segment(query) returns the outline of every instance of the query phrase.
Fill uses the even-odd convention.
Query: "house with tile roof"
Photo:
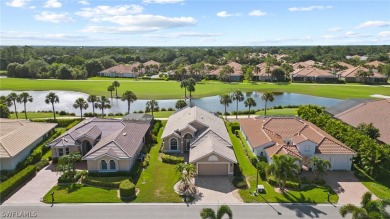
[[[257,68],[252,71],[253,75],[252,80],[255,81],[271,81],[272,79],[272,71],[277,68],[279,68],[279,66],[271,66],[269,70],[269,75],[266,68],[266,63],[264,62],[257,65],[256,66]]]
[[[313,124],[296,117],[259,117],[255,118],[240,119],[241,130],[248,144],[251,148],[253,153],[258,156],[265,157],[272,164],[272,155],[288,155],[298,158],[303,166],[311,168],[310,158],[314,156],[327,160],[331,163],[331,170],[351,170],[352,158],[357,154],[351,149]]]
[[[242,65],[234,61],[227,64],[227,66],[229,66],[233,68],[233,73],[229,74],[228,81],[233,82],[238,82],[243,80],[243,75],[242,68],[241,70]],[[211,71],[208,73],[208,77],[214,77],[212,76],[219,78],[220,72],[222,71],[223,67],[222,65],[215,70]]]
[[[17,120],[0,118],[0,170],[12,170],[16,168],[17,164],[25,159],[37,145],[49,135],[56,126],[56,123],[51,123],[31,122],[27,120]]]
[[[111,67],[102,71],[98,72],[98,75],[102,77],[116,77],[129,78],[133,78],[137,77],[144,72],[140,69],[141,63],[137,62],[134,63],[130,65],[126,65],[122,64]]]
[[[322,63],[311,60],[306,60],[308,61],[294,63],[293,66],[292,64],[294,70],[310,67],[314,67],[316,65],[322,65]]]
[[[387,77],[377,72],[372,71],[370,72],[370,70],[362,66],[359,66],[351,68],[342,71],[338,73],[338,77],[346,82],[375,83],[387,83]],[[360,73],[361,71],[365,72],[369,72],[371,73],[371,75],[365,78],[358,75],[359,71]]]
[[[222,119],[217,116],[198,107],[187,107],[170,116],[165,127],[162,135],[163,143],[163,151],[166,153],[173,153],[178,154],[189,153],[189,158],[188,162],[196,165],[197,169],[197,175],[233,175],[234,171],[234,166],[237,162],[227,130]]]
[[[82,156],[82,160],[87,160],[87,166],[89,171],[107,172],[124,171],[130,171],[137,159],[137,158],[149,137],[152,124],[152,118],[140,116],[129,116],[129,115],[120,120],[116,119],[93,118],[85,120],[80,123],[46,145],[52,148],[52,157],[59,157],[74,152],[79,152]]]
[[[329,72],[330,71],[320,69],[315,67],[305,67],[307,68],[302,68],[294,70],[290,75],[292,83],[293,82],[307,82],[326,83],[334,83],[338,82],[338,77]]]

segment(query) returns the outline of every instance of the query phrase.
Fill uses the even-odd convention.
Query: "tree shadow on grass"
[[[326,215],[328,214],[316,208],[315,205],[308,205],[290,204],[281,204],[281,206],[286,208],[292,211],[295,211],[296,215],[296,217],[300,218],[304,218],[306,216],[312,218],[318,218],[322,215]]]

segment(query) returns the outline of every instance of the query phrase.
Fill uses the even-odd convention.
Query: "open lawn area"
[[[355,165],[355,170],[359,173],[357,176],[364,186],[366,187],[374,194],[378,197],[382,199],[390,199],[390,176],[387,176],[383,178],[376,180],[366,174],[360,169]]]
[[[325,84],[273,83],[224,83],[216,81],[210,81],[206,82],[201,82],[196,85],[196,92],[193,93],[194,98],[217,95],[228,93],[239,89],[244,92],[251,91],[255,91],[262,92],[266,91],[275,92],[286,92],[304,94],[341,99],[356,98],[369,98],[370,95],[375,94],[390,95],[390,88],[381,85],[375,86],[370,86],[355,84]],[[45,80],[29,79],[7,78],[0,78],[1,90],[27,91],[30,90],[58,90],[77,91],[92,94],[109,96],[109,92],[105,90],[114,81],[110,79],[100,80],[67,80]],[[184,90],[180,88],[180,82],[174,81],[126,80],[128,79],[116,78],[121,83],[118,89],[119,95],[127,90],[131,90],[137,95],[138,99],[160,99],[183,98],[184,94]]]
[[[298,191],[292,190],[289,191],[284,194],[276,192],[273,187],[259,177],[259,184],[263,184],[267,193],[254,196],[250,194],[254,192],[256,184],[256,169],[251,163],[245,154],[244,147],[249,147],[246,145],[242,145],[240,140],[236,136],[232,134],[230,127],[228,125],[228,130],[230,138],[232,142],[236,157],[244,175],[250,184],[250,189],[241,189],[239,192],[244,202],[279,202],[286,203],[284,202],[301,203],[327,203],[327,192],[330,192],[332,194],[330,198],[332,203],[337,203],[339,197],[329,187],[319,186],[309,186],[302,189]]]
[[[53,118],[53,113],[39,112],[27,112],[27,117],[28,119],[43,118]],[[25,115],[24,112],[18,112],[18,115],[19,119],[25,119]],[[11,119],[16,119],[16,115],[17,114],[13,113],[9,115]],[[63,116],[56,114],[56,118],[65,117],[70,117],[68,116]]]
[[[267,111],[267,115],[282,116],[293,116],[297,115],[297,112],[298,108],[284,108],[282,109],[268,109]],[[256,112],[256,115],[264,115],[264,110],[261,110]]]

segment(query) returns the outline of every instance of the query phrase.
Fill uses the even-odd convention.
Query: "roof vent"
[[[127,134],[128,133],[123,133],[123,136],[126,136]]]

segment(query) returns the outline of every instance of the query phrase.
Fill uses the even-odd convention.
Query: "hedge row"
[[[49,161],[45,159],[46,160],[42,160],[35,164],[37,171],[38,171],[49,165]]]
[[[126,177],[121,176],[119,177],[97,177],[87,176],[83,178],[82,181],[83,184],[87,184],[93,186],[111,188],[119,188],[121,181],[125,180]]]
[[[43,122],[52,123],[56,123],[58,124],[57,127],[65,128],[66,127],[72,123],[76,121],[81,121],[81,119],[55,119],[57,120],[51,119],[32,119],[33,122]]]
[[[2,199],[6,197],[12,193],[20,186],[32,178],[36,173],[36,166],[34,165],[29,165],[24,169],[7,180],[1,183],[0,190],[0,196]],[[1,202],[4,200],[0,200]]]
[[[65,173],[61,175],[58,179],[58,183],[72,183],[76,182],[81,178],[82,174],[82,172],[75,172],[77,173],[71,172],[65,172]]]
[[[166,154],[162,154],[161,156],[162,162],[170,164],[176,164],[183,163],[184,161],[184,157],[175,156]]]
[[[134,197],[136,195],[135,186],[129,179],[125,179],[127,180],[122,181],[119,186],[120,193],[120,197],[129,198]]]
[[[88,174],[88,176],[95,177],[112,177],[127,176],[131,176],[131,172],[129,171],[125,171],[109,172],[93,172],[89,171]]]
[[[287,188],[294,189],[298,189],[300,188],[300,184],[299,182],[287,181],[286,182],[285,187]],[[275,186],[279,186],[279,185],[276,178],[273,176],[268,176],[267,179],[267,181],[270,185]]]

